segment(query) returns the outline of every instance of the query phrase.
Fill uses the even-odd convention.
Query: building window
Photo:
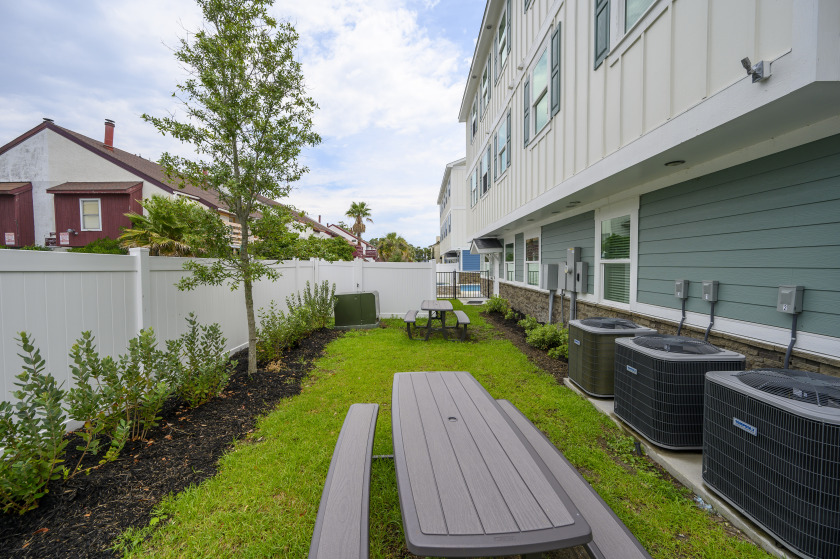
[[[594,17],[594,67],[596,70],[607,56],[609,52],[610,43],[609,38],[610,16],[610,0],[595,0],[594,5],[595,14]]]
[[[481,194],[482,196],[490,190],[489,170],[492,146],[488,146],[482,157],[480,165],[481,171]]]
[[[548,93],[549,75],[549,49],[545,48],[534,68],[531,81],[532,117],[534,124],[534,135],[538,132],[548,123],[549,117],[549,97]]]
[[[629,303],[630,297],[630,271],[631,219],[630,215],[627,215],[606,220],[601,222],[601,260],[603,283],[603,299],[621,303]]]
[[[502,15],[498,28],[497,37],[497,61],[496,71],[498,75],[506,62],[509,50],[508,38],[509,24],[508,26],[507,10]]]
[[[491,85],[490,81],[491,71],[491,59],[488,57],[482,76],[480,93],[481,99],[481,117],[483,118],[485,111],[488,107],[491,96]]]
[[[511,137],[510,133],[511,113],[509,108],[505,119],[503,119],[494,138],[494,166],[496,179],[503,174],[510,165],[510,145]]]
[[[539,285],[539,238],[537,237],[525,240],[525,257],[527,276],[527,284],[535,286]]]
[[[102,231],[101,220],[101,208],[100,199],[81,199],[80,202],[81,224],[81,231]]]
[[[473,102],[472,107],[470,119],[471,135],[471,143],[474,138],[477,132],[478,114],[478,97],[476,96]]]
[[[479,197],[478,190],[478,170],[477,168],[472,172],[470,174],[470,181],[471,203],[471,207],[477,203]]]
[[[514,279],[515,266],[514,257],[514,244],[510,243],[505,245],[505,276],[508,281],[513,281]]]
[[[625,19],[624,32],[628,32],[630,29],[641,17],[654,2],[656,0],[624,0]]]

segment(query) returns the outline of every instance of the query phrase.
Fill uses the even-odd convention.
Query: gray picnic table
[[[446,313],[454,310],[451,302],[447,300],[423,300],[421,304],[421,310],[429,312],[429,316],[426,327],[426,334],[424,339],[428,340],[429,336],[433,330],[442,331],[448,338],[448,330],[446,326]],[[433,328],[433,320],[439,320],[441,324],[440,328]]]
[[[498,556],[519,554],[539,556],[542,552],[585,544],[593,540],[590,527],[532,445],[485,389],[468,372],[395,373],[392,400],[392,422],[395,465],[401,511],[408,550],[415,554],[448,557]]]

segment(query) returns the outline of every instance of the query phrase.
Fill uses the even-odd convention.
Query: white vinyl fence
[[[187,314],[194,312],[201,324],[220,323],[231,351],[247,346],[247,328],[242,289],[232,291],[226,286],[203,286],[188,292],[179,291],[174,284],[187,273],[181,269],[187,258],[149,257],[147,249],[131,249],[131,256],[7,250],[0,250],[0,400],[13,400],[14,378],[21,370],[20,348],[15,340],[21,331],[30,333],[47,364],[47,369],[68,390],[71,386],[69,350],[82,331],[92,330],[100,354],[115,357],[126,351],[128,341],[143,328],[153,327],[161,348],[165,346],[165,340],[177,337],[185,330]],[[336,292],[379,291],[381,317],[403,316],[407,310],[419,307],[421,300],[435,298],[435,263],[371,263],[358,260],[350,262],[288,261],[276,265],[281,276],[276,282],[262,281],[254,286],[254,309],[266,308],[274,299],[284,311],[286,297],[324,280],[336,284]]]

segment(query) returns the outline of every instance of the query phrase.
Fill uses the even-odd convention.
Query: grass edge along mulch
[[[460,306],[472,319],[468,343],[434,337],[428,342],[408,340],[401,320],[386,321],[388,328],[351,332],[331,344],[305,380],[300,395],[280,402],[275,411],[259,420],[254,433],[221,459],[217,476],[163,501],[153,517],[153,535],[130,554],[145,557],[306,557],[324,482],[337,437],[349,405],[360,401],[381,404],[373,454],[392,454],[390,406],[393,373],[402,371],[467,370],[496,398],[508,398],[562,450],[655,558],[703,557],[708,558],[765,557],[769,555],[747,540],[731,536],[719,522],[695,506],[690,490],[675,484],[646,458],[635,455],[633,439],[622,434],[616,425],[585,400],[530,363],[511,343],[494,335],[475,307]],[[375,459],[372,469],[370,515],[371,558],[411,557],[404,546],[393,462]]]

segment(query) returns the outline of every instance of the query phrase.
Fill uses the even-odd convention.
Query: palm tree
[[[371,212],[371,208],[364,202],[351,202],[351,206],[345,215],[355,219],[355,221],[351,229],[352,233],[361,239],[361,233],[365,232],[366,230],[363,220],[373,223],[372,219],[370,218]]]
[[[395,262],[408,262],[413,261],[413,247],[402,237],[395,232],[390,232],[385,237],[378,239],[377,248],[381,258],[386,261]]]

